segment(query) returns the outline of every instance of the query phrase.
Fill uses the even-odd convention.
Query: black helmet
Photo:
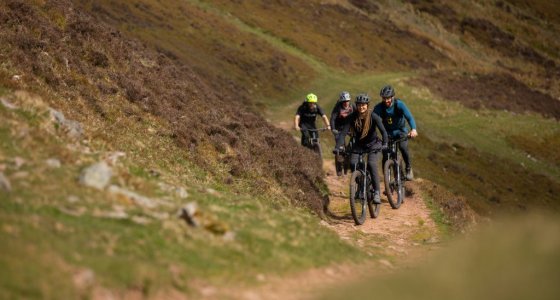
[[[355,102],[358,103],[367,103],[365,104],[369,103],[369,96],[366,94],[359,94],[356,98]]]
[[[385,85],[380,91],[380,95],[382,98],[386,98],[393,97],[395,94],[395,92],[392,86],[388,85]]]

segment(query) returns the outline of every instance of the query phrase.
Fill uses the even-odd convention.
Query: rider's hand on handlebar
[[[333,128],[332,132],[335,136],[336,135],[340,132],[338,130],[334,129]]]
[[[302,129],[300,127],[296,125],[295,127],[294,127],[296,131],[300,131]]]
[[[414,138],[418,136],[418,134],[416,130],[417,129],[412,129],[410,133],[408,135],[409,137]]]
[[[384,151],[388,149],[388,145],[386,144],[382,144],[381,150]]]

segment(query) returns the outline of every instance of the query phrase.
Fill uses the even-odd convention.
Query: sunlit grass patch
[[[557,282],[560,278],[560,272],[557,266],[560,261],[560,241],[558,233],[560,229],[556,215],[533,215],[502,220],[490,227],[484,227],[466,239],[450,244],[448,249],[442,249],[427,263],[421,266],[387,275],[369,278],[356,284],[338,288],[322,295],[320,299],[341,299],[367,297],[375,293],[376,297],[396,299],[438,299],[442,298],[457,299],[556,299],[560,292]]]

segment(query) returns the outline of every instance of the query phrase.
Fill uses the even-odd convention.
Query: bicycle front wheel
[[[319,157],[322,162],[322,149],[320,143],[321,142],[317,142],[314,146],[313,149],[319,156]]]
[[[356,225],[360,225],[364,223],[366,215],[366,209],[367,197],[363,187],[364,181],[362,172],[356,170],[352,174],[350,182],[350,206],[352,215]]]
[[[393,209],[398,209],[402,202],[404,195],[404,187],[400,178],[397,171],[398,167],[394,160],[390,159],[385,162],[384,167],[384,181],[386,194],[388,199],[389,203]]]
[[[372,195],[371,199],[367,199],[369,200],[367,203],[369,211],[371,218],[377,218],[379,214],[381,206],[381,204],[377,204],[373,203],[373,197]]]

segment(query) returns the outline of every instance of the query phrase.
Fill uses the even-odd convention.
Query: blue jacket
[[[402,134],[408,134],[408,129],[406,126],[405,118],[408,123],[411,129],[416,129],[416,124],[414,119],[412,115],[407,107],[403,101],[395,98],[393,102],[389,108],[386,108],[384,101],[379,103],[374,107],[374,112],[381,117],[382,121],[387,133],[391,137],[396,137]]]

